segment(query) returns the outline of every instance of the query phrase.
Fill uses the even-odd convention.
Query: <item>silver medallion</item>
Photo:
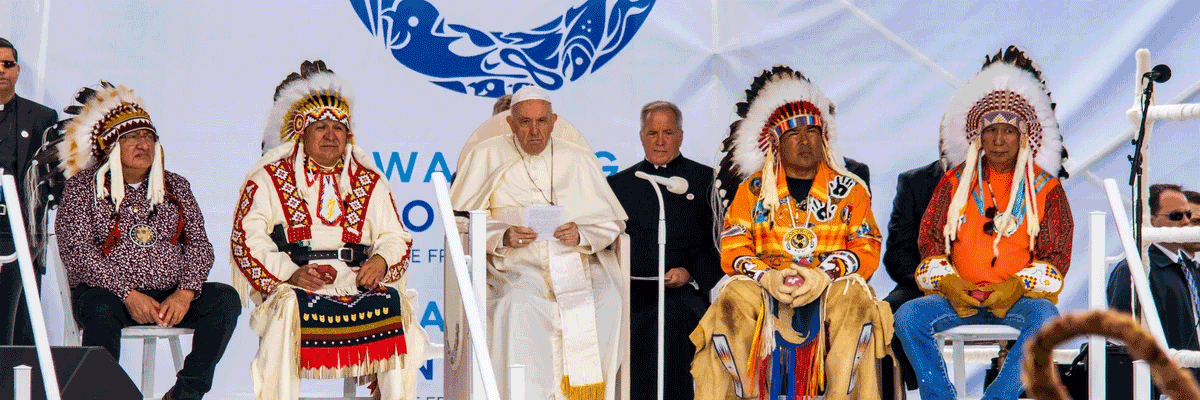
[[[130,230],[130,238],[133,243],[141,247],[151,247],[156,243],[157,237],[153,229],[147,225],[143,224],[134,225]]]

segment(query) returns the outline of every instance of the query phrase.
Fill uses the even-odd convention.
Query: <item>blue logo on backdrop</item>
[[[599,151],[595,152],[595,156],[600,160],[606,160],[610,162],[615,162],[616,158],[611,152],[605,151]],[[610,176],[614,175],[619,171],[619,167],[615,165],[602,165],[602,170],[606,176]]]
[[[602,67],[627,45],[645,21],[656,0],[615,0],[610,8],[606,7],[606,0],[589,0],[540,26],[524,32],[487,32],[445,21],[436,7],[425,0],[351,0],[352,7],[373,36],[383,37],[388,48],[396,60],[412,70],[431,77],[434,84],[462,93],[486,97],[498,97],[528,85],[536,85],[552,91],[560,88],[566,80],[573,81]],[[512,1],[513,7],[520,6],[520,1]]]

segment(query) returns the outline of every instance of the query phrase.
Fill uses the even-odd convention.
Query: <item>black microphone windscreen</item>
[[[1154,73],[1153,78],[1154,82],[1162,83],[1168,81],[1172,75],[1170,68],[1164,64],[1159,64],[1152,68],[1152,72]]]

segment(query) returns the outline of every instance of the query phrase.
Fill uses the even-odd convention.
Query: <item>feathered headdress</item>
[[[345,190],[350,190],[351,164],[381,173],[372,162],[354,162],[368,159],[364,151],[354,145],[351,113],[353,101],[353,92],[350,84],[330,70],[322,60],[303,61],[299,73],[290,73],[276,88],[273,106],[268,119],[262,142],[264,154],[251,173],[272,162],[290,157],[295,182],[304,182],[305,160],[306,155],[302,145],[304,129],[310,124],[324,120],[336,121],[346,125],[349,132],[342,159],[343,166],[337,185]]]
[[[144,105],[142,98],[126,87],[103,81],[97,86],[81,88],[73,98],[80,104],[67,107],[64,112],[76,116],[58,124],[61,128],[62,140],[56,145],[59,161],[59,168],[66,179],[102,161],[96,175],[96,190],[97,200],[111,196],[114,205],[119,207],[124,197],[124,183],[120,157],[120,137],[133,132],[147,131],[157,136],[156,130]],[[152,208],[164,201],[165,191],[162,145],[155,140],[154,159],[149,171],[147,196]]]
[[[327,67],[322,60],[302,62],[299,73],[294,72],[290,74],[277,86],[273,99],[274,103],[268,118],[263,138],[262,148],[264,152],[285,143],[298,141],[309,124],[322,120],[332,120],[343,124],[353,133],[351,117],[353,91],[349,84]]]
[[[1053,176],[1066,178],[1067,174],[1062,165],[1066,152],[1054,111],[1055,106],[1037,64],[1016,46],[1010,46],[990,57],[986,57],[981,72],[969,81],[952,99],[941,123],[940,135],[942,156],[954,166],[965,162],[963,177],[973,179],[980,171],[980,136],[983,129],[998,122],[1015,126],[1024,138],[1019,150],[1005,215],[1012,215],[1017,196],[1023,196],[1028,210],[1025,214],[1031,249],[1039,229],[1038,207],[1033,190],[1034,164]],[[961,184],[953,195],[944,232],[947,244],[954,240],[970,193],[971,184]],[[993,248],[998,253],[998,240],[1014,231],[1011,226],[998,226]],[[1011,223],[1010,219],[1003,219],[1003,225]]]
[[[843,158],[837,148],[837,134],[834,105],[821,90],[801,73],[786,66],[778,65],[756,77],[746,92],[746,100],[736,104],[739,119],[730,124],[729,135],[723,142],[722,151],[724,155],[720,162],[713,188],[713,208],[718,231],[723,220],[724,212],[744,180],[761,170],[764,183],[760,192],[760,199],[778,198],[775,181],[783,178],[777,150],[779,136],[791,128],[804,125],[821,125],[824,138],[826,164],[841,175],[855,176],[845,170]],[[764,206],[772,212],[779,201],[763,201]]]

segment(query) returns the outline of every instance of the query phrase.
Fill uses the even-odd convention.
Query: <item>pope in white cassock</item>
[[[463,152],[451,195],[455,210],[487,210],[489,214],[487,230],[489,346],[501,393],[507,392],[507,366],[516,363],[526,365],[526,397],[532,399],[614,399],[622,304],[618,283],[619,269],[616,256],[608,248],[624,230],[625,212],[607,184],[594,155],[583,146],[550,136],[558,117],[552,111],[549,95],[543,88],[525,87],[514,94],[508,122],[512,132],[487,138]],[[525,219],[528,212],[540,213],[558,226],[538,233]],[[554,219],[560,206],[561,221]]]

